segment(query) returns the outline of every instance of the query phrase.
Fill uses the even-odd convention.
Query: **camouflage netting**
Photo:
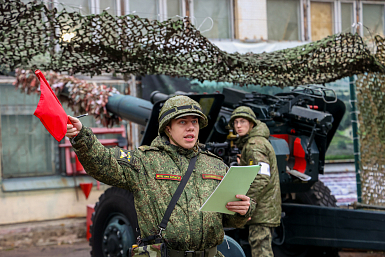
[[[62,103],[66,102],[76,116],[77,115],[87,113],[94,116],[97,122],[99,122],[107,127],[111,127],[115,124],[119,124],[120,118],[107,111],[106,106],[109,96],[120,93],[113,87],[108,87],[105,85],[98,85],[95,83],[89,83],[83,80],[80,80],[72,76],[62,75],[55,72],[43,72],[52,89],[59,98]],[[14,84],[17,89],[28,94],[41,92],[39,87],[40,83],[33,71],[17,69],[16,72],[16,80]]]
[[[358,80],[356,81],[358,105],[360,111],[358,116],[360,125],[360,141],[361,147],[360,151],[361,157],[361,161],[360,165],[361,173],[362,203],[378,205],[385,205],[385,131],[384,127],[385,115],[385,74],[380,74],[370,73],[358,75]]]
[[[134,15],[129,15],[120,17],[112,16],[106,12],[99,15],[82,16],[80,13],[63,11],[58,13],[56,9],[48,10],[43,3],[30,3],[26,5],[17,0],[6,1],[0,0],[0,25],[2,29],[0,36],[0,59],[5,69],[12,70],[18,67],[31,68],[36,61],[36,56],[50,53],[46,63],[40,63],[38,68],[42,70],[66,71],[71,74],[82,73],[93,75],[108,72],[139,74],[162,74],[204,80],[224,81],[240,84],[258,84],[264,86],[292,86],[313,83],[324,83],[355,74],[371,71],[385,71],[383,66],[372,56],[359,35],[341,34],[330,36],[325,39],[294,48],[269,53],[255,54],[230,54],[222,51],[201,34],[190,22],[188,18],[161,22],[142,19]]]
[[[0,0],[0,71],[11,71],[17,68],[29,69],[34,68],[64,72],[71,74],[80,73],[95,75],[107,72],[142,75],[147,74],[162,74],[204,80],[231,82],[242,85],[249,84],[258,84],[262,86],[277,86],[281,87],[311,84],[322,84],[356,74],[360,74],[357,83],[360,117],[362,198],[365,203],[385,205],[384,177],[385,163],[384,98],[385,68],[385,50],[382,37],[376,36],[375,41],[377,49],[373,56],[359,35],[345,34],[337,34],[318,41],[294,48],[264,54],[230,54],[222,51],[203,36],[190,22],[187,18],[161,22],[142,19],[134,15],[115,17],[105,12],[99,15],[84,16],[75,12],[49,10],[41,3],[25,5],[17,0]],[[23,83],[28,84],[28,76],[18,72],[19,79],[16,84],[25,88]],[[103,114],[103,105],[93,108]],[[69,78],[61,77],[55,83],[62,82]]]

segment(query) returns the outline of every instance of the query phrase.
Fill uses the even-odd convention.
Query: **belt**
[[[168,251],[169,257],[213,257],[216,255],[217,251],[217,247],[213,247],[213,248],[200,251],[181,251],[170,249],[168,249]]]

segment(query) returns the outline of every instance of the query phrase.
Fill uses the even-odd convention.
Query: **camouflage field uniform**
[[[249,226],[249,242],[252,248],[252,257],[273,256],[271,245],[271,228],[279,226],[281,214],[281,198],[279,177],[276,156],[273,148],[268,140],[270,133],[268,127],[262,122],[257,120],[251,109],[247,107],[239,107],[233,112],[230,123],[232,125],[235,118],[242,117],[254,122],[254,126],[248,134],[238,139],[236,143],[237,147],[242,149],[240,161],[240,166],[255,165],[262,161],[270,165],[270,175],[258,174],[251,186],[247,194],[248,196],[256,201],[257,205],[256,209],[253,214],[251,221],[248,222]]]
[[[119,187],[129,190],[133,193],[142,238],[156,234],[160,223],[171,199],[188,167],[190,159],[197,154],[198,156],[195,168],[185,188],[170,217],[167,228],[162,234],[166,240],[169,248],[177,250],[192,250],[199,251],[217,246],[222,243],[224,236],[223,227],[240,227],[245,225],[256,205],[252,204],[247,214],[243,216],[238,214],[232,215],[210,212],[200,212],[199,209],[220,182],[220,178],[225,175],[227,167],[220,158],[209,152],[199,149],[185,149],[171,144],[166,136],[159,136],[153,140],[151,146],[142,146],[135,150],[129,151],[118,148],[109,149],[103,146],[96,138],[91,129],[83,127],[72,143],[78,157],[88,174],[100,181],[110,185]],[[223,256],[219,251],[216,256]],[[205,176],[209,174],[215,176]],[[164,179],[166,175],[169,179]]]

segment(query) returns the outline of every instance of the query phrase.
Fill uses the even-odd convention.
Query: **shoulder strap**
[[[166,229],[167,225],[168,222],[172,212],[184,189],[186,184],[190,177],[195,166],[196,161],[197,159],[197,155],[192,158],[191,159],[186,173],[183,177],[169,204],[167,209],[162,220],[162,221],[159,226],[160,232],[161,234],[161,231]]]

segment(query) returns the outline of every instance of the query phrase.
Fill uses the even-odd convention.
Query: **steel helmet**
[[[158,129],[159,134],[163,133],[166,127],[172,119],[180,118],[181,117],[190,115],[199,116],[199,124],[200,130],[208,125],[208,120],[206,116],[202,111],[201,106],[195,101],[187,96],[182,95],[178,95],[168,99],[164,104],[160,111],[158,120],[159,122],[159,131]]]
[[[232,128],[234,128],[234,120],[237,118],[244,118],[257,125],[258,123],[256,116],[250,107],[244,106],[240,106],[233,111],[230,119],[229,126]]]

